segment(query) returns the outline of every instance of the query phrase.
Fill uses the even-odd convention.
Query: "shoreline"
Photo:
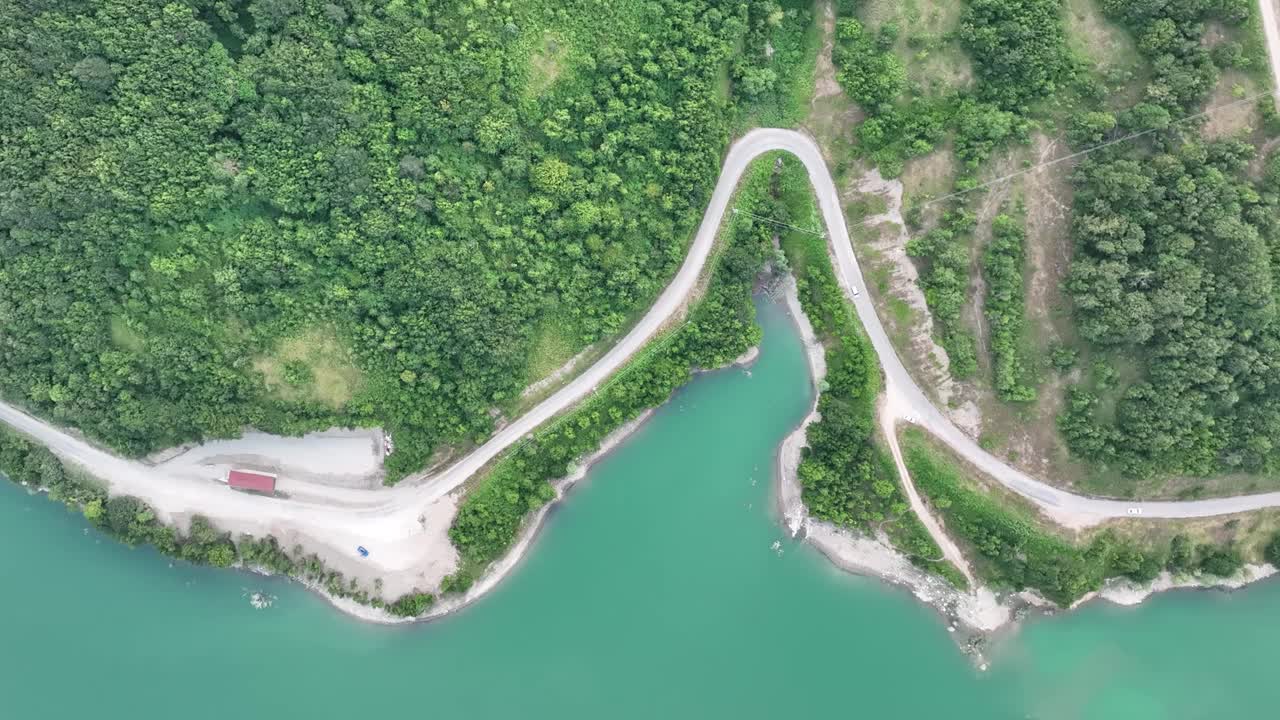
[[[817,419],[818,389],[826,373],[825,352],[799,302],[794,275],[788,273],[777,286],[787,313],[801,337],[815,395],[809,412],[795,429],[785,436],[777,448],[774,490],[778,518],[792,539],[810,544],[839,570],[876,579],[908,591],[915,600],[934,607],[963,654],[970,655],[980,670],[988,669],[982,649],[1006,634],[1015,631],[1027,617],[1058,615],[1100,599],[1121,606],[1135,606],[1164,591],[1186,589],[1234,591],[1278,574],[1277,568],[1267,564],[1250,564],[1234,577],[1205,579],[1197,576],[1173,577],[1167,570],[1151,583],[1141,585],[1122,579],[1110,579],[1097,591],[1085,595],[1067,608],[1059,608],[1031,591],[997,592],[982,584],[970,592],[959,591],[944,580],[913,565],[907,557],[892,547],[883,532],[875,537],[854,532],[810,517],[802,500],[797,472],[808,426]],[[570,473],[552,483],[556,495],[527,520],[510,550],[489,566],[466,593],[436,602],[423,614],[415,617],[394,616],[388,611],[328,592],[320,583],[254,566],[237,565],[230,568],[261,577],[278,578],[295,582],[324,599],[334,609],[357,620],[383,625],[400,625],[430,622],[463,610],[496,588],[526,557],[550,513],[588,473],[590,469],[638,431],[669,398],[657,407],[648,409],[607,435],[597,449],[575,462]],[[754,346],[719,369],[694,369],[694,375],[732,367],[747,368],[759,357],[759,346]],[[32,488],[25,482],[16,483],[29,491],[48,493],[46,488]]]
[[[349,598],[334,595],[317,583],[289,576],[281,576],[297,583],[321,597],[335,609],[358,620],[383,625],[399,625],[430,622],[457,613],[483,598],[519,567],[544,527],[548,515],[587,474],[594,465],[604,459],[643,426],[659,408],[669,402],[669,398],[659,406],[647,409],[606,436],[597,449],[576,461],[570,474],[551,482],[556,496],[537,510],[525,523],[508,552],[492,563],[464,594],[451,596],[436,602],[423,614],[415,617],[398,617],[383,609],[359,603]],[[760,356],[760,345],[753,345],[740,355],[719,368],[693,368],[692,377],[729,368],[749,369]],[[262,568],[246,567],[240,569],[260,576],[281,577]],[[790,282],[794,294],[794,279],[789,273],[785,281]]]
[[[1030,590],[999,593],[981,583],[968,592],[958,590],[940,577],[923,571],[890,545],[883,532],[874,537],[857,533],[810,517],[802,500],[797,472],[808,426],[820,417],[817,411],[818,390],[826,373],[825,352],[800,304],[794,277],[789,274],[780,285],[788,314],[800,335],[806,353],[815,394],[809,415],[779,444],[775,486],[777,515],[793,539],[812,545],[840,570],[879,580],[908,591],[914,599],[934,608],[946,623],[949,631],[964,654],[970,655],[981,672],[989,667],[982,649],[1018,628],[1029,617],[1054,615],[1076,609],[1097,599],[1123,606],[1135,606],[1161,592],[1183,589],[1204,589],[1234,591],[1277,574],[1277,569],[1267,564],[1245,566],[1237,576],[1207,580],[1194,576],[1174,578],[1167,570],[1152,582],[1144,585],[1121,579],[1108,580],[1099,591],[1087,594],[1068,608],[1060,608]]]
[[[464,609],[486,595],[520,565],[543,528],[548,514],[564,500],[570,490],[585,478],[591,467],[602,460],[642,427],[652,416],[657,408],[651,408],[642,412],[639,416],[617,428],[606,437],[595,451],[575,462],[571,473],[551,483],[557,495],[541,507],[526,521],[515,542],[507,553],[492,563],[463,595],[450,597],[434,604],[423,615],[408,619],[409,622],[423,622],[437,619]]]
[[[298,584],[323,599],[336,610],[357,620],[382,625],[401,625],[425,623],[437,620],[462,610],[484,597],[521,564],[542,529],[549,512],[564,499],[572,488],[585,477],[592,466],[603,459],[643,426],[658,408],[650,408],[609,434],[595,451],[575,462],[572,473],[551,482],[557,496],[540,507],[523,525],[515,542],[505,555],[494,561],[464,594],[451,596],[433,603],[422,616],[402,617],[394,615],[384,609],[360,603],[350,598],[334,595],[318,583],[289,575],[279,574],[258,566],[232,566],[237,570],[263,577],[277,578]]]
[[[801,337],[809,367],[814,396],[810,412],[793,431],[784,438],[777,454],[775,489],[778,513],[792,538],[810,544],[840,570],[877,579],[908,590],[916,600],[934,607],[946,621],[962,650],[974,654],[975,641],[984,641],[986,635],[1007,624],[1011,612],[988,588],[980,587],[971,593],[963,593],[939,577],[925,572],[910,563],[909,559],[889,545],[887,538],[864,536],[811,517],[803,503],[798,471],[809,425],[819,419],[817,408],[821,383],[826,374],[825,351],[800,303],[794,276],[788,274],[780,288],[788,315]]]
[[[508,552],[493,562],[464,594],[449,596],[432,604],[424,614],[413,617],[401,617],[393,615],[385,610],[334,595],[318,584],[289,576],[280,576],[260,568],[242,568],[248,572],[269,577],[280,577],[297,583],[326,600],[334,609],[362,621],[385,625],[401,625],[431,622],[459,612],[483,598],[519,567],[543,529],[547,517],[553,508],[563,501],[571,489],[584,479],[591,467],[603,459],[643,426],[658,408],[650,408],[610,433],[595,451],[575,462],[573,469],[569,474],[552,482],[556,495],[536,511],[525,523]]]
[[[998,592],[982,584],[967,592],[913,565],[907,557],[892,547],[885,535],[865,535],[810,517],[802,500],[797,472],[809,425],[820,417],[817,408],[819,387],[826,374],[825,351],[800,305],[794,276],[789,273],[776,285],[787,313],[801,337],[815,395],[809,412],[795,429],[783,438],[777,449],[774,490],[777,517],[792,539],[810,544],[840,571],[872,578],[907,591],[914,600],[934,608],[963,653],[972,657],[979,670],[988,669],[983,648],[1018,629],[1026,618],[1055,616],[1100,599],[1120,606],[1136,606],[1158,593],[1182,589],[1237,590],[1278,573],[1271,565],[1246,565],[1242,577],[1214,578],[1211,583],[1194,576],[1173,578],[1167,571],[1150,584],[1140,585],[1121,579],[1108,580],[1100,590],[1085,595],[1068,608],[1060,608],[1032,591]],[[509,551],[493,563],[462,596],[450,596],[432,605],[422,616],[406,618],[332,594],[317,583],[285,576],[320,596],[335,609],[358,620],[385,625],[400,625],[430,622],[455,614],[483,598],[520,566],[543,529],[549,514],[596,464],[626,441],[662,406],[649,409],[610,433],[596,450],[576,461],[570,474],[552,482],[556,495],[527,520]],[[759,347],[754,347],[719,369],[695,369],[694,376],[730,367],[749,367],[759,355]],[[243,567],[244,571],[263,576],[276,576],[261,568]]]

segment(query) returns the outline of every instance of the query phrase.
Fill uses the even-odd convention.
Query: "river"
[[[1067,719],[1274,718],[1280,693],[1273,676],[1280,653],[1280,583],[1268,582],[1238,593],[1184,592],[1162,596],[1134,609],[1094,603],[1075,613],[1034,620],[988,649],[992,670],[980,673],[959,653],[939,616],[898,589],[838,571],[809,547],[786,539],[772,511],[771,467],[778,443],[803,417],[811,398],[800,340],[779,305],[761,304],[765,340],[756,366],[702,375],[662,408],[635,436],[595,467],[554,513],[525,562],[488,597],[452,617],[411,627],[364,625],[340,614],[320,598],[286,581],[176,564],[147,549],[130,549],[98,536],[80,517],[8,483],[0,483],[0,717],[127,719],[431,717],[478,718],[771,718],[809,714],[864,718]],[[256,590],[274,598],[269,608],[252,608],[249,595]]]

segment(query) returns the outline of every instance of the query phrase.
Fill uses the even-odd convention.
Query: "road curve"
[[[247,532],[264,535],[282,526],[336,549],[371,537],[404,546],[384,562],[405,569],[414,562],[413,537],[428,534],[443,538],[442,515],[430,511],[494,458],[557,414],[580,402],[619,369],[681,310],[697,282],[740,177],[754,158],[772,151],[785,151],[797,157],[807,169],[826,227],[838,278],[868,333],[886,375],[887,407],[895,418],[912,418],[985,473],[1057,517],[1070,516],[1076,525],[1088,525],[1112,517],[1125,517],[1136,503],[1074,495],[1040,482],[982,450],[929,401],[902,365],[883,328],[867,293],[853,294],[852,289],[866,286],[853,252],[835,184],[816,143],[807,136],[792,130],[756,129],[732,144],[705,213],[685,260],[675,276],[641,320],[596,363],[451,467],[415,485],[375,490],[335,488],[281,479],[281,487],[291,498],[266,498],[231,492],[205,478],[177,475],[163,468],[120,459],[7,404],[0,403],[0,419],[51,448],[57,455],[85,467],[108,482],[114,492],[137,495],[168,516],[200,512]],[[1280,506],[1280,492],[1183,502],[1141,502],[1144,518],[1204,517]]]

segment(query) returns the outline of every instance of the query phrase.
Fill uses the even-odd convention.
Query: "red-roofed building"
[[[274,494],[277,475],[233,469],[228,472],[226,479],[227,484],[232,488],[266,494]]]

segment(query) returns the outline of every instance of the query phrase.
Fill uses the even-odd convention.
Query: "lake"
[[[626,443],[598,464],[552,515],[525,562],[490,595],[458,614],[427,624],[386,628],[340,615],[322,599],[287,581],[178,564],[147,549],[129,549],[97,535],[82,518],[8,483],[0,483],[0,604],[0,717],[117,719],[435,717],[482,718],[772,718],[803,715],[860,718],[1116,718],[1275,718],[1280,688],[1274,677],[1280,654],[1280,584],[1269,581],[1239,593],[1183,592],[1161,596],[1135,609],[1092,603],[1078,612],[1035,620],[989,648],[990,672],[979,672],[961,655],[939,616],[897,588],[840,572],[812,549],[787,539],[773,513],[771,470],[777,445],[806,413],[811,397],[800,339],[779,305],[760,303],[765,336],[760,358],[750,371],[734,368],[697,377]],[[254,609],[248,596],[258,590],[274,598],[270,608]]]

